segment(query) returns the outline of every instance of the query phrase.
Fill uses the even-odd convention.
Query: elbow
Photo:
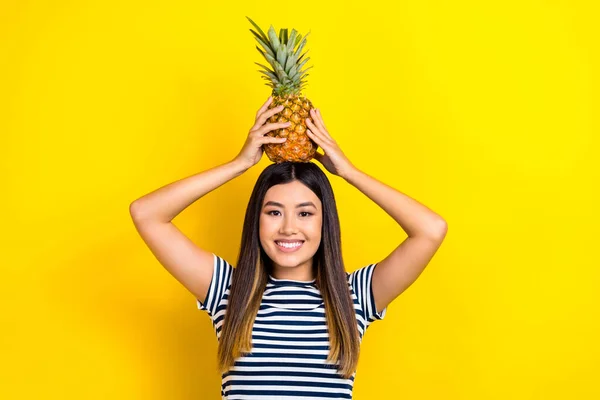
[[[433,237],[437,239],[438,240],[443,240],[445,237],[447,233],[448,229],[448,225],[446,221],[442,218],[441,218],[434,224],[434,228],[432,229],[433,233]]]
[[[422,234],[421,236],[425,236],[437,242],[442,241],[445,237],[447,233],[448,227],[447,223],[444,219],[440,217],[434,222],[429,223],[426,230]]]
[[[129,208],[129,213],[131,217],[134,221],[142,219],[142,210],[139,202],[137,200],[130,203]]]

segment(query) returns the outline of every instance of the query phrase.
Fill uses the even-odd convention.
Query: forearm
[[[200,198],[238,176],[247,170],[248,168],[235,161],[231,161],[226,163],[188,177],[176,181],[147,194],[131,203],[130,210],[133,219],[138,221],[145,220],[155,220],[168,222],[175,218],[179,213]]]
[[[357,168],[353,168],[350,172],[343,176],[346,181],[354,186],[378,205],[395,220],[410,237],[421,236],[437,237],[445,232],[446,224],[443,218],[422,204],[397,190],[381,182],[361,171]]]

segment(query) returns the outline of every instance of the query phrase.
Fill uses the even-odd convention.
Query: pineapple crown
[[[310,31],[304,37],[293,28],[288,37],[288,29],[280,29],[278,36],[272,24],[266,36],[259,26],[248,17],[246,17],[258,31],[250,30],[262,48],[256,46],[257,49],[268,62],[271,68],[256,62],[264,70],[259,70],[263,79],[269,81],[266,85],[272,88],[274,96],[299,95],[301,91],[306,85],[304,78],[310,76],[306,72],[313,66],[300,70],[310,58],[304,58],[308,51],[300,55],[306,43],[306,40],[310,33]]]

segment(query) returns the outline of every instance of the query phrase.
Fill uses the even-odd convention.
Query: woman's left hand
[[[318,146],[322,148],[325,154],[315,153],[315,158],[331,173],[341,177],[346,177],[355,167],[344,154],[335,140],[331,137],[326,128],[320,113],[319,109],[311,109],[310,114],[314,122],[309,118],[306,119],[307,128],[307,134]]]

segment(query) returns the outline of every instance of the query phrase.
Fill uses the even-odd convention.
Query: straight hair
[[[267,190],[275,185],[299,181],[315,193],[322,203],[322,228],[321,243],[313,258],[313,269],[316,265],[316,279],[315,284],[320,291],[323,299],[330,345],[327,361],[335,364],[340,375],[347,379],[353,374],[357,367],[360,350],[359,334],[354,307],[350,292],[341,252],[340,225],[334,194],[330,182],[322,170],[313,162],[284,162],[269,165],[262,171],[252,191],[246,211],[239,253],[235,270],[232,275],[230,292],[218,347],[218,367],[221,373],[228,371],[234,364],[235,359],[250,352],[252,348],[252,328],[257,315],[272,267],[272,262],[261,246],[259,232],[259,222],[263,203]]]

